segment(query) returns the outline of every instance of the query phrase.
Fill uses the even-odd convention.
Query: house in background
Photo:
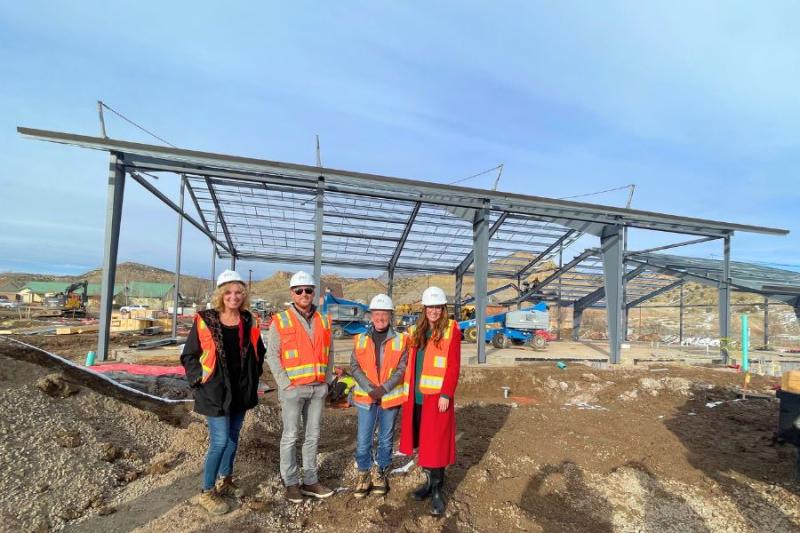
[[[117,307],[136,304],[148,306],[151,310],[163,310],[172,304],[174,297],[174,284],[166,283],[127,281],[127,282],[115,284],[113,305]],[[35,305],[41,304],[45,297],[52,296],[64,292],[71,282],[51,282],[33,281],[25,284],[15,295],[19,295],[21,301],[26,304]],[[101,284],[91,282],[88,286],[88,308],[93,309],[100,309]]]
[[[24,283],[12,280],[8,280],[0,285],[0,299],[11,301],[21,301],[21,298],[18,293],[24,287]]]

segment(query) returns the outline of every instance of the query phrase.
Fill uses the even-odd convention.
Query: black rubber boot
[[[442,492],[444,481],[444,468],[431,469],[431,510],[430,514],[434,516],[440,516],[444,514],[445,508],[445,503],[442,496]]]
[[[423,500],[429,497],[431,493],[431,489],[432,479],[431,471],[427,469],[423,469],[426,479],[421,486],[411,493],[412,499],[419,501]]]

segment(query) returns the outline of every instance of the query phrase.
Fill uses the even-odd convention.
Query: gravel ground
[[[427,502],[409,501],[408,494],[423,478],[415,466],[406,475],[392,476],[389,495],[356,500],[351,493],[356,473],[353,458],[356,423],[354,410],[325,410],[319,458],[321,480],[339,492],[328,500],[285,503],[278,468],[280,413],[271,393],[246,418],[235,470],[246,497],[228,500],[234,511],[222,517],[210,517],[194,503],[208,438],[203,418],[187,414],[178,425],[169,425],[151,413],[63,380],[48,369],[0,355],[0,451],[5,459],[0,466],[0,529],[12,531],[292,531],[537,531],[800,532],[800,486],[791,480],[795,448],[773,442],[778,403],[773,399],[737,401],[736,388],[742,377],[729,371],[672,366],[662,370],[635,369],[597,370],[574,364],[562,371],[548,365],[513,368],[465,369],[457,397],[458,459],[446,474],[447,514],[439,520],[427,515]],[[767,395],[775,381],[756,376],[750,386]],[[502,398],[502,386],[511,387],[510,398]],[[397,456],[396,467],[409,460]]]

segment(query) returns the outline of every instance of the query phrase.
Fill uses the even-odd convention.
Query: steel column
[[[323,290],[321,278],[322,262],[322,243],[324,220],[324,177],[320,176],[318,178],[315,207],[315,215],[314,219],[315,225],[314,258],[314,268],[313,275],[317,285],[317,294],[322,296]]]
[[[176,272],[174,290],[175,290],[173,311],[172,316],[172,328],[171,333],[173,338],[177,338],[177,321],[179,301],[181,262],[182,240],[183,215],[178,214],[178,226],[176,250]],[[181,212],[183,213],[186,182],[186,176],[181,174],[180,183],[180,193],[179,204]]]
[[[768,297],[764,297],[764,340],[763,345],[765,350],[768,349],[769,343],[769,313],[768,309],[769,301]]]
[[[461,310],[462,306],[461,303],[463,296],[463,274],[456,272],[455,277],[455,284],[454,307],[454,314],[456,322],[461,320]]]
[[[488,279],[488,255],[490,210],[487,202],[482,209],[476,211],[473,225],[474,277],[476,331],[478,336],[477,348],[478,360],[480,364],[486,363],[486,353],[485,336],[486,314]]]
[[[601,237],[601,252],[603,264],[605,292],[608,322],[609,353],[610,364],[620,364],[623,318],[624,297],[623,292],[624,257],[621,226],[607,226]]]
[[[214,239],[211,240],[212,248],[211,272],[211,276],[209,298],[213,295],[216,287],[216,261],[217,255],[216,244],[215,240],[217,236],[218,213],[215,209],[214,216],[214,225],[213,229]]]
[[[582,314],[585,308],[581,308],[573,306],[573,317],[572,340],[575,341],[579,341],[580,337],[580,330],[582,318]]]
[[[683,340],[684,336],[684,286],[683,282],[680,286],[679,305],[679,345],[682,345]]]
[[[387,272],[387,295],[391,298],[393,295],[394,270],[395,269],[389,269]]]
[[[558,289],[557,312],[558,312],[557,319],[557,339],[562,341],[562,298],[563,294],[562,289],[562,279],[563,278],[559,277],[558,282]],[[559,244],[559,260],[558,267],[560,271],[563,267],[563,244]]]
[[[107,197],[107,205],[101,293],[100,319],[99,324],[97,356],[101,362],[107,360],[108,353],[116,271],[120,228],[122,214],[125,179],[122,156],[114,152],[110,152]]]
[[[730,328],[730,249],[731,239],[729,235],[724,238],[724,251],[722,280],[719,285],[719,289],[718,293],[719,299],[719,320],[720,338],[721,342],[720,347],[720,354],[722,358],[722,364],[727,366],[729,355],[727,346],[731,341],[729,334]]]

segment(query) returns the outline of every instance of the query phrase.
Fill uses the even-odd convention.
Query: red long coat
[[[454,406],[455,400],[454,394],[457,386],[460,369],[461,351],[461,333],[456,324],[447,357],[447,366],[440,394],[429,394],[423,395],[418,456],[417,463],[424,468],[439,468],[454,464],[456,451],[455,440],[456,427]],[[409,353],[406,373],[410,373],[409,396],[402,409],[401,420],[400,452],[410,456],[413,452],[413,414],[415,398],[415,387],[416,349],[412,348]],[[438,404],[441,393],[451,398],[448,408],[444,413],[439,413]]]

